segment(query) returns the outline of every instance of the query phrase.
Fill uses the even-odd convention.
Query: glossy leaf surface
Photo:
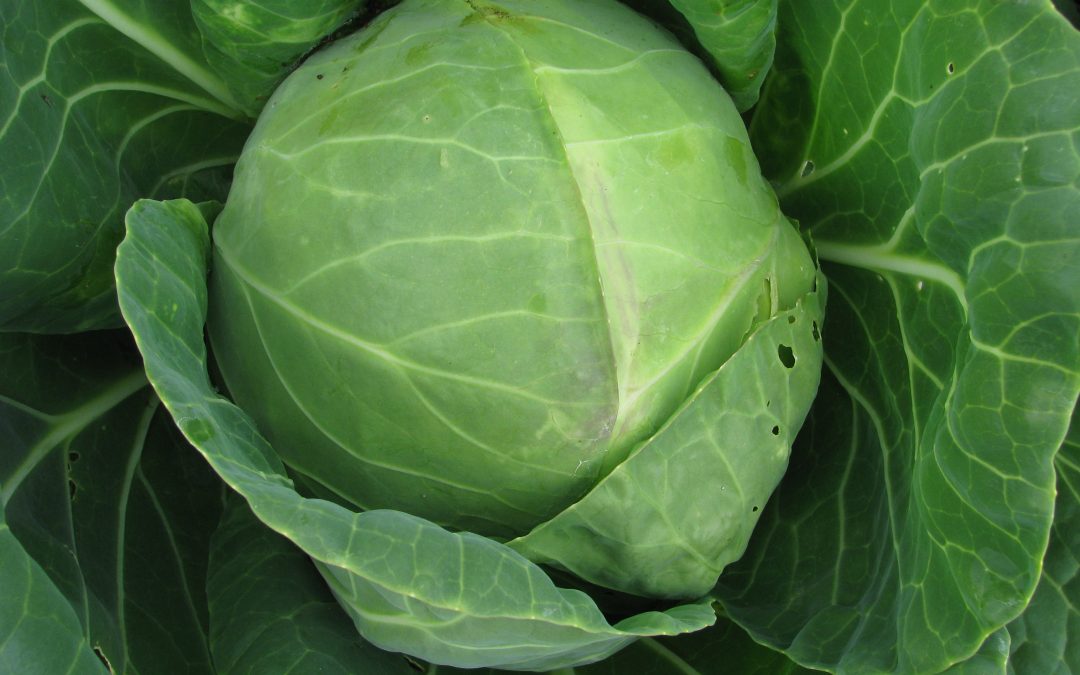
[[[750,129],[756,151],[776,185],[786,211],[811,232],[830,283],[830,305],[824,330],[829,382],[820,393],[794,467],[747,558],[719,589],[731,616],[757,636],[807,664],[847,671],[936,671],[966,658],[1023,610],[1038,583],[1054,511],[1054,458],[1068,426],[1080,382],[1080,250],[1074,214],[1080,210],[1078,135],[1080,127],[1080,36],[1045,3],[898,2],[883,15],[879,3],[854,0],[838,3],[782,3],[776,65]]]

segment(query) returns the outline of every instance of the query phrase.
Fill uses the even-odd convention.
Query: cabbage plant
[[[16,672],[436,672],[461,668],[569,672],[1052,672],[1076,668],[1078,443],[1070,426],[1080,386],[1077,132],[1080,128],[1080,36],[1049,3],[844,0],[833,5],[767,0],[406,0],[393,6],[336,0],[62,0],[44,5],[2,0],[0,280],[0,579],[0,670]]]

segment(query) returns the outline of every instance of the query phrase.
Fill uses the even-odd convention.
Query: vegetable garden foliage
[[[526,221],[590,228],[604,240],[595,213],[644,193],[638,213],[680,214],[687,240],[656,238],[632,262],[641,273],[667,249],[708,260],[715,244],[695,238],[694,219],[748,199],[699,158],[680,169],[672,140],[711,149],[709,135],[686,130],[633,141],[621,137],[704,123],[688,111],[709,92],[676,42],[609,2],[443,2],[466,28],[496,27],[522,44],[531,68],[549,70],[544,91],[560,137],[528,148],[532,119],[511,114],[522,100],[473,100],[505,112],[436,130],[417,151],[373,167],[358,186],[328,148],[350,120],[326,118],[293,138],[251,130],[274,90],[329,97],[337,80],[321,67],[356,36],[400,31],[368,85],[385,90],[433,62],[456,61],[457,27],[412,44],[427,10],[413,0],[396,9],[335,0],[59,0],[47,3],[0,0],[0,658],[0,671],[27,673],[452,672],[455,666],[587,673],[1008,672],[1037,674],[1080,671],[1080,424],[1074,423],[1080,364],[1080,36],[1049,2],[870,0],[637,0],[625,3],[663,23],[724,87],[748,126],[752,148],[724,121],[752,177],[758,165],[821,268],[783,302],[781,287],[758,294],[731,349],[715,365],[685,366],[689,381],[627,451],[600,452],[602,486],[541,523],[489,528],[402,504],[372,503],[307,470],[241,385],[235,358],[257,364],[258,350],[215,356],[229,313],[214,304],[225,275],[212,228],[230,194],[235,165],[242,185],[254,144],[285,138],[278,152],[319,155],[305,170],[323,173],[322,192],[305,199],[295,182],[250,187],[248,216],[334,222],[329,198],[360,191],[378,222],[397,222],[404,210],[385,207],[416,179],[473,161],[460,189],[483,189],[462,209],[502,202]],[[450,427],[494,449],[509,432],[464,388],[440,400],[429,368],[415,390]],[[352,339],[471,318],[451,297],[436,308],[396,301],[384,318],[345,330]],[[767,446],[786,456],[800,421],[799,393],[823,344],[822,378],[778,488],[735,461]],[[505,346],[545,332],[508,322],[456,347],[481,366],[482,339],[501,339],[497,373],[467,373],[475,380],[523,373]],[[508,275],[495,288],[508,293],[531,270],[552,267],[502,243],[473,257],[479,267]],[[560,203],[544,161],[511,167],[490,157],[537,155],[536,148],[562,149],[581,197]],[[681,262],[659,276],[633,275],[644,298],[675,278],[707,300],[708,269]],[[401,93],[353,109],[386,135],[408,136]],[[593,193],[579,180],[585,168],[650,166],[656,171]],[[454,203],[421,193],[400,222],[450,223]],[[651,129],[618,117],[650,77]],[[619,51],[634,40],[668,40],[671,53],[649,64]],[[575,132],[609,131],[610,154],[572,152]],[[659,316],[617,292],[609,274],[604,297],[627,301],[607,317]],[[709,579],[710,543],[720,532],[741,534]],[[662,109],[664,89],[695,81],[679,113]],[[376,270],[386,279],[416,282],[403,255]],[[345,321],[390,295],[373,294],[349,314],[328,307],[323,323]],[[763,496],[745,504],[709,486],[742,490],[758,479]],[[514,384],[535,393],[560,381],[558,369]],[[551,315],[576,284],[522,310]],[[594,91],[568,116],[555,95]],[[434,76],[412,95],[422,97],[454,81]],[[305,335],[267,332],[258,335],[287,345]],[[506,66],[493,51],[468,68]],[[282,261],[299,266],[304,253],[285,246]],[[498,474],[471,458],[477,481]],[[726,459],[733,481],[709,479]],[[356,403],[377,405],[393,387]],[[364,54],[341,65],[362,71]],[[608,90],[576,87],[595,78]]]

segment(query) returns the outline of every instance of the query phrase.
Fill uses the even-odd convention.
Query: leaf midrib
[[[87,9],[100,17],[111,26],[159,58],[169,66],[209,94],[229,109],[233,118],[240,119],[244,117],[237,102],[226,85],[218,76],[201,64],[192,59],[185,53],[148,26],[143,25],[124,12],[111,0],[79,0]]]
[[[14,469],[7,483],[0,488],[0,503],[7,503],[21,483],[52,450],[65,440],[76,435],[96,420],[147,385],[147,380],[143,371],[138,369],[121,378],[81,405],[68,412],[53,418],[55,426],[34,444],[23,461]]]

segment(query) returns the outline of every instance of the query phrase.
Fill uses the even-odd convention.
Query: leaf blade
[[[642,635],[669,635],[700,629],[716,619],[711,607],[705,602],[637,615],[612,627],[584,593],[557,588],[538,567],[501,543],[469,533],[452,533],[422,519],[401,512],[381,510],[354,513],[332,502],[300,497],[285,474],[282,463],[245,413],[214,392],[206,373],[206,350],[201,338],[207,300],[205,280],[209,237],[203,216],[190,201],[138,202],[128,214],[129,236],[120,248],[116,273],[121,306],[145,358],[149,378],[182,430],[228,484],[245,496],[259,519],[291,540],[312,557],[365,638],[380,648],[413,653],[430,661],[468,667],[494,666],[519,669],[559,668],[603,658]]]
[[[1025,607],[1039,577],[1053,510],[1053,458],[1067,427],[1080,384],[1079,303],[1075,293],[1080,246],[1068,211],[1080,204],[1075,176],[1080,39],[1046,4],[896,3],[881,17],[874,4],[855,0],[834,5],[781,4],[781,54],[753,123],[752,140],[788,211],[812,232],[830,280],[831,304],[825,327],[826,362],[836,380],[819,399],[811,439],[801,448],[820,466],[858,462],[866,489],[842,488],[841,497],[782,488],[780,498],[822,514],[801,529],[799,542],[778,538],[800,517],[795,509],[774,516],[760,544],[807,576],[829,580],[802,590],[791,587],[786,615],[769,618],[753,606],[770,596],[755,578],[756,591],[737,590],[737,579],[755,579],[750,561],[723,591],[733,617],[807,665],[840,669],[938,670],[967,657]],[[855,530],[869,543],[824,554],[814,574],[809,539],[835,527],[846,541]]]

